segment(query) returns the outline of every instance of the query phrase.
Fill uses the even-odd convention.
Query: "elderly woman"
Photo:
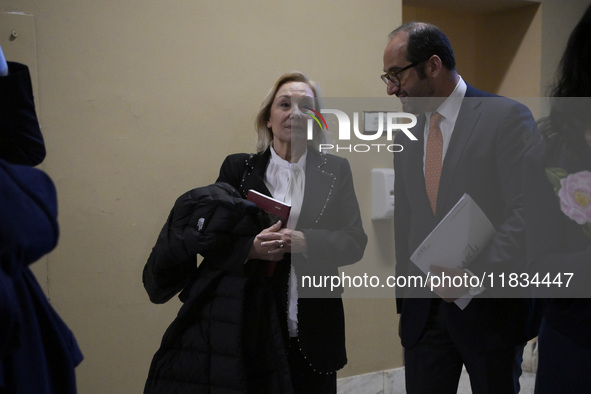
[[[189,233],[182,229],[182,244],[187,245],[195,227],[215,225],[224,240],[222,247],[184,247],[173,254],[168,252],[172,232],[165,227],[144,271],[145,286],[155,302],[166,301],[179,286],[183,278],[194,276],[196,280],[183,285],[187,295],[178,319],[185,322],[171,325],[152,364],[145,392],[186,392],[207,392],[215,388],[215,392],[282,393],[336,393],[336,372],[346,364],[344,315],[341,297],[342,289],[302,287],[301,277],[338,276],[338,267],[354,263],[362,258],[367,241],[363,228],[349,164],[344,158],[319,153],[316,148],[323,137],[323,131],[316,127],[310,142],[307,135],[308,120],[317,108],[318,96],[316,86],[301,73],[290,73],[280,77],[263,102],[257,117],[258,145],[256,154],[235,154],[228,156],[222,164],[216,184],[177,201],[170,218],[192,216]],[[291,206],[286,224],[279,220],[268,221],[263,226],[248,206],[259,210],[246,199],[251,189]],[[184,270],[174,270],[177,280],[161,280],[162,273],[170,270],[158,268],[161,262],[175,259],[187,250],[197,250],[206,258],[194,274],[194,256],[188,255]],[[188,200],[198,208],[209,205],[201,203],[203,194],[214,201],[215,211],[196,215],[179,213]],[[202,290],[216,282],[214,292]],[[219,226],[231,227],[230,234]],[[231,212],[219,212],[229,205]],[[173,291],[161,292],[166,286]]]

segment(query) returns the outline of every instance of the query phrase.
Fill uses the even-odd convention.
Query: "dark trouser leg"
[[[408,394],[456,394],[462,368],[462,361],[446,329],[443,308],[439,308],[440,301],[435,300],[432,305],[432,309],[423,334],[417,345],[410,349],[405,349],[405,371],[406,389]]]
[[[591,364],[591,349],[582,347],[549,325],[543,319],[538,338],[538,354],[539,360],[536,378],[535,394],[552,394],[556,393],[567,394],[586,394],[591,393],[591,372],[589,368]]]

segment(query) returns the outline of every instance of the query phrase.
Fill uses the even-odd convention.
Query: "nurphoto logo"
[[[326,121],[322,114],[331,114],[336,116],[338,123],[338,143],[323,143],[319,144],[318,148],[320,152],[325,152],[332,151],[336,152],[343,151],[364,153],[372,151],[380,152],[382,150],[386,150],[389,152],[400,152],[404,149],[402,145],[393,143],[395,131],[402,131],[412,142],[418,139],[408,130],[416,125],[417,119],[414,114],[402,112],[377,112],[378,119],[377,123],[378,125],[377,130],[373,133],[359,130],[359,112],[353,112],[353,127],[351,127],[351,122],[349,116],[343,111],[335,109],[321,109],[320,112],[309,109],[314,114],[307,114],[312,118],[307,120],[307,139],[311,142],[314,138],[314,122],[317,123],[321,130],[328,130],[328,126]],[[360,141],[375,141],[383,136],[385,130],[387,143],[350,143],[353,137]]]

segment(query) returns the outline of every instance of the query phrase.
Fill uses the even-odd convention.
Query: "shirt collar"
[[[284,159],[279,156],[274,149],[272,145],[270,147],[271,152],[271,156],[270,160],[275,164],[280,167],[290,169],[293,167],[305,168],[306,159],[307,155],[307,149],[304,153],[300,158],[297,163],[291,163]]]
[[[467,85],[460,75],[458,82],[452,92],[437,109],[436,111],[442,115],[447,121],[451,121],[454,125],[460,110],[461,105],[467,89]],[[427,113],[426,115],[429,120],[429,118],[431,113]]]

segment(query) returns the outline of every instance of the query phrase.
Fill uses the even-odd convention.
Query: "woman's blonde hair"
[[[315,100],[316,111],[320,111],[320,105],[319,90],[315,82],[307,78],[303,73],[297,72],[293,72],[284,74],[278,78],[274,85],[262,102],[261,106],[255,120],[255,128],[258,134],[257,143],[257,153],[263,153],[269,146],[273,137],[272,129],[267,126],[270,117],[271,107],[278,90],[285,84],[291,82],[302,82],[307,84],[313,92]],[[319,143],[325,140],[324,135],[315,124],[314,131],[314,142],[313,146],[317,149]]]

